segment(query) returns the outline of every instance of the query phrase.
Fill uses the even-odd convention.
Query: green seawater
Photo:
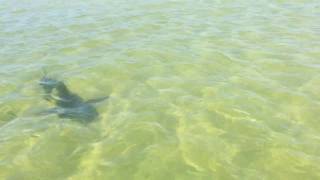
[[[0,0],[0,179],[7,180],[169,180],[192,180],[233,179],[254,180],[258,179],[283,180],[320,179],[320,0],[314,0],[200,0],[92,0],[88,1],[78,0]],[[71,91],[86,99],[109,95],[109,99],[96,105],[99,116],[94,122],[85,124],[72,120],[59,118],[56,114],[42,115],[38,113],[53,106],[42,98],[43,93],[38,84],[44,68],[50,76],[64,81]]]

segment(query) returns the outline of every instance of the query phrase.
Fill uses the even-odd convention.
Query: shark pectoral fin
[[[106,97],[103,97],[92,99],[86,101],[86,103],[96,103],[101,102],[109,98],[109,96],[104,96]]]

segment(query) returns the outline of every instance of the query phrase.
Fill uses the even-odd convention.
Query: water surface
[[[235,1],[223,0],[202,1],[180,0],[122,0],[62,1],[34,0],[8,1],[0,0],[0,179],[134,179],[138,180],[149,179],[155,180],[170,179],[316,179],[320,179],[320,52],[320,2],[315,0],[302,0],[293,2],[288,0]],[[44,67],[51,76],[64,81],[72,91],[86,99],[109,95],[110,99],[97,105],[97,110],[100,114],[99,119],[86,125],[65,119],[59,119],[56,115],[40,116],[35,113],[53,106],[42,99],[38,83]]]

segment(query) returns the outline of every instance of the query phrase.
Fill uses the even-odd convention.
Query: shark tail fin
[[[96,103],[101,102],[109,98],[109,96],[104,96],[106,97],[103,97],[92,99],[86,101],[86,103]]]

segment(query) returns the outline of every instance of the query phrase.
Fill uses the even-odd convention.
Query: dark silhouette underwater
[[[52,113],[56,114],[61,118],[65,118],[75,120],[84,123],[88,123],[94,121],[99,115],[94,105],[94,104],[105,100],[109,97],[107,96],[89,100],[85,100],[78,95],[70,91],[64,83],[63,81],[59,81],[55,79],[45,76],[40,80],[39,84],[44,91],[44,99],[52,103],[56,106],[43,112],[45,114],[52,114]]]

